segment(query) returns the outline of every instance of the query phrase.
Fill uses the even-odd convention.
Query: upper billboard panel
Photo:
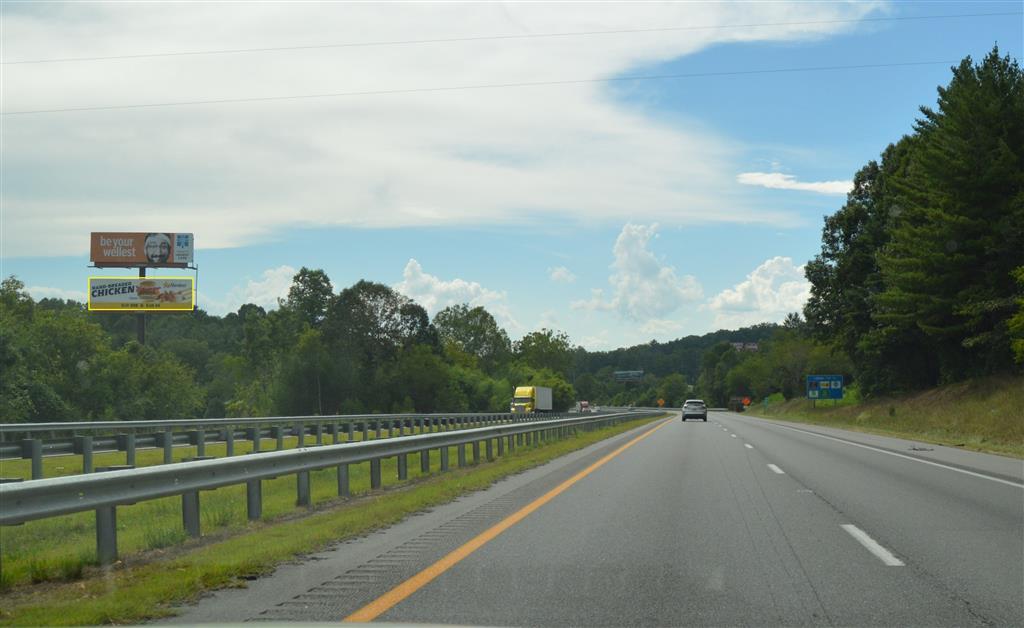
[[[193,264],[194,238],[192,233],[142,233],[120,232],[92,232],[91,237],[91,262],[97,266],[106,267],[186,267]]]

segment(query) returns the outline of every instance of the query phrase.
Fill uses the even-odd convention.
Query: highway
[[[776,423],[724,412],[711,412],[707,422],[658,421],[505,480],[488,489],[283,568],[243,589],[217,592],[168,621],[174,623],[260,621],[364,621],[477,625],[568,626],[785,625],[994,626],[1024,625],[1024,461],[841,431]]]

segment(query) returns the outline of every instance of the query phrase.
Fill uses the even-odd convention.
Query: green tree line
[[[136,342],[136,314],[89,313],[81,303],[53,299],[33,300],[16,277],[8,277],[0,287],[0,414],[3,422],[198,418],[202,417],[339,414],[395,412],[507,412],[515,385],[551,386],[557,410],[570,408],[576,396],[569,380],[575,354],[566,334],[542,328],[513,343],[485,308],[462,305],[447,307],[431,320],[424,308],[384,284],[361,281],[336,293],[324,271],[302,268],[295,276],[287,298],[271,311],[250,303],[221,318],[199,310],[190,314],[148,315],[146,345]]]

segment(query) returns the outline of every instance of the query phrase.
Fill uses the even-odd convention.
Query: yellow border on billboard
[[[89,276],[87,283],[87,307],[89,311],[130,313],[171,312],[190,312],[197,308],[196,299],[195,278],[188,276],[148,276],[144,277],[132,276]],[[186,280],[190,282],[191,288],[191,304],[158,302],[152,307],[122,307],[118,306],[104,307],[94,307],[92,302],[91,289],[91,282],[95,279],[134,280]]]

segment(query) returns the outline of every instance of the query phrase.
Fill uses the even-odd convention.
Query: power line
[[[111,105],[0,112],[0,116],[5,116],[134,109],[219,104],[230,104],[366,96],[512,88],[635,81],[645,81],[726,76],[869,69],[954,64],[956,61],[923,61],[877,64],[869,64],[752,70],[628,76],[604,78],[559,80],[428,87],[296,95],[181,101],[119,105]]]
[[[503,35],[407,40],[402,40],[311,45],[211,50],[132,54],[104,56],[2,61],[0,65],[15,65],[117,60],[169,57],[268,52],[403,45],[412,45],[501,40],[507,40],[646,33],[791,26],[806,26],[850,23],[928,20],[1006,16],[1023,16],[1023,12],[1001,12],[997,13],[982,13],[864,18],[789,22],[756,23],[748,24],[688,26],[612,30]]]

